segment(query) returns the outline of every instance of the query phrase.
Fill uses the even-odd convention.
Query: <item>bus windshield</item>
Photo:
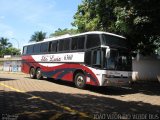
[[[107,59],[106,57],[102,60],[104,60],[103,64],[104,62],[104,69],[112,70],[127,71],[131,71],[132,69],[132,61],[131,56],[128,51],[127,53],[126,50],[127,49],[111,49],[110,54],[110,55]],[[105,54],[105,51],[104,52]]]
[[[106,46],[106,45],[109,46],[115,46],[120,47],[127,48],[127,42],[125,38],[118,37],[104,34],[102,34],[102,44]]]

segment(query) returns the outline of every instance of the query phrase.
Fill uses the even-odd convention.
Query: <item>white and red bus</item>
[[[132,75],[132,59],[128,47],[126,38],[118,35],[106,32],[96,31],[91,31],[93,32],[88,32],[75,35],[67,36],[56,37],[54,38],[44,39],[44,41],[35,43],[29,44],[23,47],[23,51],[22,60],[23,63],[22,68],[22,72],[30,74],[31,78],[41,79],[42,77],[53,78],[57,80],[73,81],[78,88],[84,88],[86,84],[98,86],[114,86],[125,85],[130,83]]]

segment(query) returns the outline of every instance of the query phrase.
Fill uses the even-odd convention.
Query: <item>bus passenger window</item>
[[[35,44],[34,47],[34,51],[33,49],[34,53],[40,53],[40,44]]]
[[[48,52],[48,46],[49,48],[48,42],[44,42],[46,43],[41,43],[41,52]]]
[[[27,47],[27,54],[32,54],[33,52],[33,45],[31,45]]]
[[[63,50],[66,51],[64,50],[69,50],[70,48],[70,39],[64,39]]]
[[[72,40],[71,49],[74,50],[80,49],[84,49],[85,36],[79,36],[81,37],[76,37],[72,38]]]
[[[63,40],[60,40],[59,43],[59,49],[57,50],[62,51],[63,51]]]
[[[87,38],[86,47],[89,48],[95,47],[100,45],[100,38],[98,34],[90,34],[86,36],[88,37]]]
[[[53,41],[52,43],[51,41],[50,51],[53,52],[57,52],[57,41]]]
[[[71,47],[72,50],[77,50],[78,47],[77,46],[78,37],[74,37],[76,38],[72,38],[72,42]]]
[[[84,49],[85,36],[80,36],[78,40],[78,49]]]
[[[60,40],[59,43],[59,51],[65,51],[70,49],[70,45],[69,47],[70,43],[70,39],[62,39],[64,40]]]

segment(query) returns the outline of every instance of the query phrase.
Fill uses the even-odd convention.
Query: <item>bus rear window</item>
[[[24,55],[27,54],[27,47],[26,45],[23,49],[23,53]]]

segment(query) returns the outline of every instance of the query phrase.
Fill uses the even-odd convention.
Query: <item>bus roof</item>
[[[125,37],[112,33],[100,31],[89,31],[91,32],[86,32],[73,35],[66,34],[61,36],[54,37],[45,39],[42,41],[28,44],[24,45],[25,46],[35,44],[41,43],[49,41],[57,40],[62,39],[74,37],[83,35],[92,34],[104,34],[118,37],[126,39]]]

